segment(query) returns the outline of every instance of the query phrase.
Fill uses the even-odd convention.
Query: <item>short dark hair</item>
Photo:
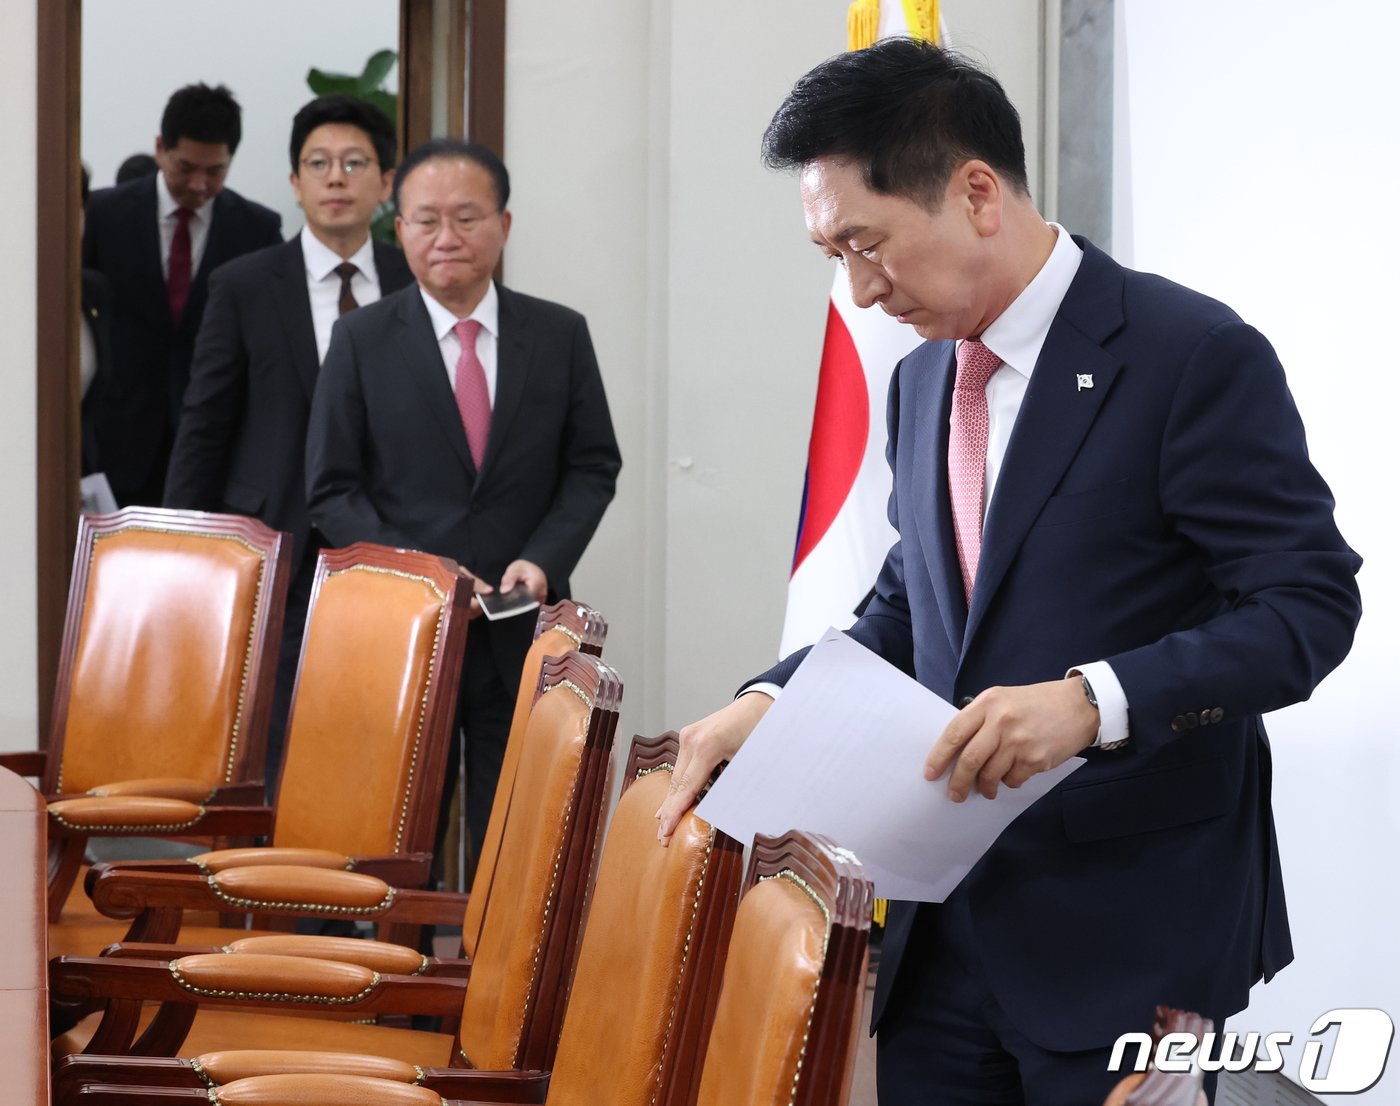
[[[974,158],[984,161],[1023,195],[1030,195],[1019,116],[998,80],[963,57],[924,41],[903,37],[884,40],[866,49],[839,55],[818,65],[799,80],[776,113],[763,137],[762,150],[765,165],[775,169],[797,169],[819,158],[834,157],[860,165],[868,188],[880,194],[903,196],[936,211],[957,165]]]
[[[230,154],[235,153],[241,138],[241,109],[231,91],[222,85],[212,88],[202,82],[182,87],[170,97],[161,119],[161,138],[165,149],[171,149],[183,138],[210,144],[227,144]]]
[[[154,174],[159,171],[159,166],[155,158],[148,154],[138,153],[129,156],[122,162],[116,173],[115,180],[117,184],[125,183],[131,180]]]
[[[302,107],[293,119],[290,142],[290,159],[293,173],[299,172],[302,151],[311,132],[325,124],[345,124],[361,130],[369,139],[382,171],[392,170],[396,162],[397,138],[394,124],[382,110],[369,102],[349,94],[334,93],[317,97]]]
[[[504,210],[508,203],[510,191],[509,174],[499,156],[486,146],[458,139],[441,137],[430,139],[409,152],[404,159],[394,180],[392,197],[395,211],[400,213],[400,195],[404,183],[417,168],[430,161],[443,160],[464,160],[472,162],[485,169],[492,179],[497,198],[499,210]]]

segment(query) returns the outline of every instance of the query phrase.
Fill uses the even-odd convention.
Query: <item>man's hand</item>
[[[494,591],[492,587],[466,569],[459,566],[458,571],[460,576],[472,582],[473,586],[473,597],[471,601],[468,616],[469,621],[474,620],[481,616],[483,612],[479,603],[475,596],[481,594],[488,594]]]
[[[1100,723],[1098,711],[1087,699],[1078,675],[1067,679],[1014,687],[993,687],[980,694],[949,723],[933,747],[925,763],[925,779],[937,780],[953,765],[948,794],[956,803],[964,800],[974,785],[985,798],[995,798],[999,783],[1015,789],[1035,774],[1053,769],[1094,742]]]
[[[548,583],[544,570],[529,560],[517,559],[507,566],[500,581],[500,589],[504,594],[520,584],[524,584],[534,599],[542,605],[545,601],[548,589]]]
[[[658,839],[667,845],[681,818],[709,779],[715,767],[722,762],[732,759],[774,700],[764,692],[748,692],[705,718],[682,729],[679,734],[679,754],[672,776],[669,793],[656,814],[659,823]]]

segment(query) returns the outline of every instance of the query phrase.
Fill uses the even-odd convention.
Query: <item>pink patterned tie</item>
[[[474,318],[458,322],[454,327],[461,349],[456,366],[454,389],[457,407],[464,427],[475,467],[480,470],[484,456],[490,427],[491,409],[488,387],[484,369],[476,353],[476,339],[482,324]]]
[[[948,453],[948,472],[955,537],[967,601],[970,605],[978,565],[982,535],[983,507],[989,422],[986,388],[990,379],[1003,362],[978,339],[966,339],[957,348],[957,371],[954,389]]]

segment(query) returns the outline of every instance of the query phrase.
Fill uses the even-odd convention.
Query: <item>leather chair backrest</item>
[[[565,1017],[547,1100],[549,1106],[653,1106],[676,1078],[676,1064],[694,1063],[695,1056],[679,1056],[686,1044],[678,1039],[682,1008],[696,984],[704,986],[717,967],[720,938],[732,919],[737,900],[740,849],[691,812],[683,817],[666,849],[657,843],[655,812],[667,794],[671,773],[657,769],[631,783],[620,797],[609,828]],[[713,871],[716,847],[733,846],[729,878]],[[706,895],[728,901],[706,902]]]
[[[496,872],[465,998],[459,1034],[462,1056],[471,1067],[508,1071],[518,1065],[529,1013],[538,989],[540,967],[549,927],[560,904],[555,900],[571,823],[581,812],[574,810],[584,759],[593,704],[567,683],[557,683],[541,694],[531,713],[515,783],[511,814],[503,834]]]
[[[556,626],[543,631],[534,640],[523,663],[519,690],[485,838],[479,848],[471,895],[464,915],[462,939],[463,950],[468,957],[474,957],[494,879],[499,848],[531,710],[538,690],[541,667],[546,657],[564,655],[583,644],[569,629]]]
[[[332,849],[350,855],[373,856],[402,852],[415,791],[441,785],[423,772],[429,692],[450,598],[429,576],[373,564],[352,564],[325,572],[311,603],[288,731],[286,758],[280,783],[274,839],[277,846]]]
[[[208,781],[211,788],[229,782],[248,728],[255,629],[265,576],[271,572],[268,553],[231,533],[201,534],[152,524],[96,534],[92,541],[68,688],[62,754],[55,790],[72,793],[122,779],[169,777]]]
[[[699,1093],[699,1106],[729,1106],[741,1102],[749,1106],[786,1106],[794,1099],[819,990],[829,931],[829,918],[818,898],[796,878],[782,872],[753,886],[741,900],[725,963],[723,987],[709,1041]]]

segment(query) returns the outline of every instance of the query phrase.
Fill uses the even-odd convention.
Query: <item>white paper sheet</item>
[[[947,795],[947,777],[930,783],[923,778],[923,761],[956,709],[840,631],[832,629],[817,643],[696,812],[731,836],[748,843],[755,833],[779,834],[793,828],[822,833],[857,854],[879,897],[943,902],[1010,822],[1085,761],[1076,757],[1052,771],[1036,775],[1018,789],[1001,788],[991,801],[974,792],[961,804],[953,803]]]

